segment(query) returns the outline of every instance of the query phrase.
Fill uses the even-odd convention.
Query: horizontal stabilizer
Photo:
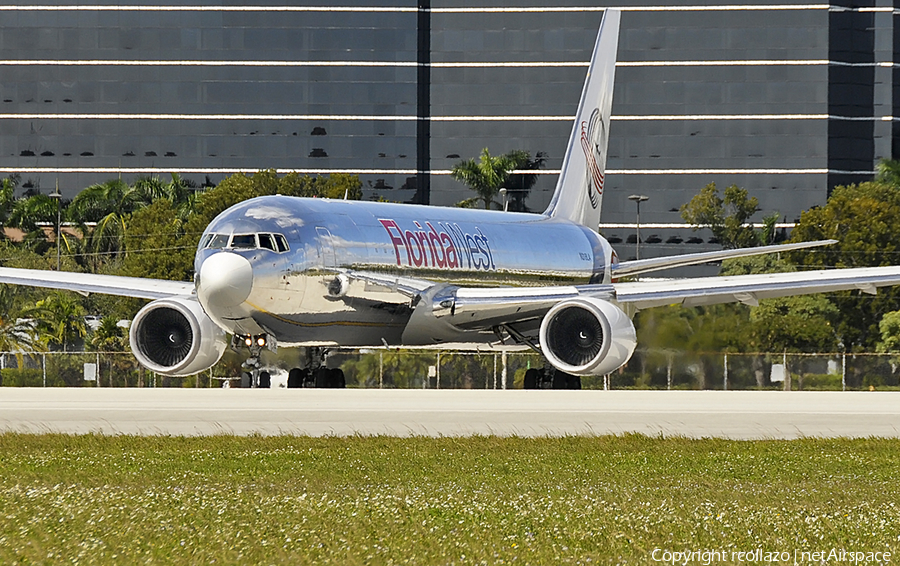
[[[646,259],[624,262],[611,266],[611,274],[613,278],[618,278],[666,269],[713,262],[727,259],[783,252],[835,244],[838,240],[823,240],[819,241],[774,245],[750,248],[735,249]]]

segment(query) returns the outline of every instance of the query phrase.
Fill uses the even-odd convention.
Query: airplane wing
[[[835,244],[839,241],[831,239],[818,241],[775,245],[679,255],[622,262],[611,267],[612,278],[620,278],[665,269],[693,265],[734,258],[790,251],[808,248]]]
[[[195,287],[193,283],[164,280],[58,271],[9,268],[0,268],[0,283],[12,284],[72,291],[83,294],[88,293],[97,293],[148,299],[157,299],[178,296],[190,296],[194,291]]]
[[[782,273],[630,282],[624,283],[545,287],[466,288],[446,286],[428,294],[430,305],[436,316],[447,317],[452,325],[465,330],[487,330],[493,327],[541,318],[546,312],[560,301],[581,297],[591,297],[631,305],[638,309],[673,304],[695,306],[734,302],[755,305],[762,299],[845,290],[858,290],[874,294],[878,287],[900,285],[900,265],[886,267],[843,269]]]
[[[617,302],[631,304],[641,309],[670,304],[680,304],[684,306],[694,306],[738,302],[754,306],[762,299],[847,290],[857,290],[876,295],[878,287],[900,284],[900,265],[885,267],[823,270],[812,271],[701,278],[674,280],[632,282],[615,284]]]

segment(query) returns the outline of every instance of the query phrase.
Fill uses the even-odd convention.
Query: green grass
[[[900,560],[900,440],[819,440],[742,442],[718,440],[655,439],[639,436],[549,439],[497,438],[395,438],[215,437],[195,438],[2,434],[0,438],[0,564],[474,564],[650,563],[653,549],[786,551],[839,549],[894,552]]]

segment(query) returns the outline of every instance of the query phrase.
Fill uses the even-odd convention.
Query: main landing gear
[[[554,368],[547,363],[542,369],[532,368],[527,370],[524,376],[523,389],[560,389],[581,390],[581,380],[580,376],[568,374]]]
[[[305,367],[297,367],[290,370],[287,383],[287,388],[346,388],[346,383],[344,372],[339,368],[327,368],[325,363],[328,354],[328,350],[318,347],[307,347],[306,351],[305,360],[301,360]]]
[[[502,325],[493,330],[503,344],[507,339],[511,339],[516,343],[525,345],[544,358],[544,368],[531,368],[525,371],[523,389],[558,389],[581,390],[581,377],[563,372],[555,368],[548,362],[536,341],[519,332],[509,325]]]

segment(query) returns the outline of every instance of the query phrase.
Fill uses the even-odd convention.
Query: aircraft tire
[[[346,388],[346,381],[344,373],[340,368],[331,369],[332,373],[332,388]]]
[[[581,380],[581,376],[573,375],[567,375],[567,389],[574,390],[581,390],[582,388]]]
[[[535,368],[531,368],[525,372],[523,384],[523,388],[527,390],[531,390],[538,389],[538,382],[540,375],[539,370]]]
[[[304,379],[303,378],[303,371],[299,368],[293,368],[289,371],[287,383],[287,388],[302,388]]]
[[[568,374],[558,370],[555,370],[554,375],[553,373],[551,388],[555,390],[560,389],[568,389]]]
[[[261,371],[259,374],[259,379],[258,388],[271,388],[271,374],[267,371]]]
[[[329,377],[330,371],[324,367],[320,367],[314,371],[315,388],[327,388],[329,385]]]
[[[241,388],[250,388],[252,385],[252,375],[248,372],[241,372]]]

